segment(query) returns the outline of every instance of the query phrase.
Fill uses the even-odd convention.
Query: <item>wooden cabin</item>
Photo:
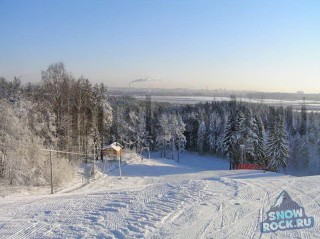
[[[122,155],[122,150],[123,146],[120,144],[116,142],[113,143],[107,146],[102,149],[103,155],[111,159],[113,159],[120,160]]]

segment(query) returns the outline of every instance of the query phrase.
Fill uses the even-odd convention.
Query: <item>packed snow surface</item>
[[[229,162],[211,157],[202,157],[195,154],[183,153],[179,164],[172,160],[156,158],[133,161],[122,168],[122,177],[118,177],[118,171],[114,170],[106,174],[100,173],[96,179],[79,187],[74,187],[52,195],[22,196],[9,196],[0,198],[0,238],[185,238],[250,238],[319,238],[320,233],[319,222],[320,213],[319,209],[320,198],[319,177],[293,177],[286,175],[260,171],[238,170],[228,171]],[[294,201],[305,208],[305,213],[314,217],[314,227],[306,229],[281,231],[269,233],[261,233],[260,224],[266,217],[266,213],[275,202],[278,196],[284,189]]]

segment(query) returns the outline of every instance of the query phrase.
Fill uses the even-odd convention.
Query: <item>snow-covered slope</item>
[[[222,160],[199,156],[195,154],[184,154],[179,165],[171,160],[154,159],[134,162],[124,167],[122,171],[123,177],[117,177],[117,171],[111,171],[112,175],[102,175],[94,181],[84,186],[52,195],[20,197],[6,197],[0,199],[0,238],[155,238],[319,238],[319,197],[320,190],[317,186],[320,182],[320,177],[308,177],[300,178],[284,175],[259,171],[229,171],[227,162]],[[305,208],[307,214],[314,217],[315,224],[313,228],[297,230],[280,231],[264,234],[260,233],[260,224],[265,217],[266,213],[275,202],[282,190],[286,190],[294,201]]]

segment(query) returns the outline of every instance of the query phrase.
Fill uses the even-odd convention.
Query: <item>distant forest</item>
[[[320,130],[320,118],[318,112],[308,112],[303,104],[300,111],[295,111],[290,107],[273,107],[261,104],[235,101],[211,102],[193,105],[173,105],[162,103],[153,103],[151,97],[146,97],[146,101],[136,100],[129,96],[109,96],[107,87],[103,84],[93,84],[85,77],[75,78],[62,63],[54,63],[41,73],[42,79],[40,83],[22,85],[19,78],[9,81],[0,76],[0,179],[9,184],[43,185],[49,182],[48,158],[42,148],[53,148],[57,150],[88,154],[96,150],[97,159],[102,159],[101,148],[115,141],[126,147],[134,148],[138,153],[147,148],[153,151],[159,151],[162,157],[178,160],[182,157],[181,153],[185,150],[194,151],[202,155],[211,154],[226,158],[235,164],[242,163],[251,163],[263,165],[270,171],[289,171],[296,174],[306,175],[319,174],[320,152],[319,134]],[[71,180],[75,166],[70,157],[61,154],[54,171],[60,172],[54,175],[56,184]]]
[[[301,101],[304,97],[309,100],[314,101],[320,101],[320,93],[305,93],[301,91],[295,93],[275,92],[246,91],[242,91],[219,89],[214,90],[210,89],[186,89],[182,88],[174,89],[142,88],[136,88],[134,84],[129,87],[114,87],[110,89],[110,95],[126,95],[129,93],[140,96],[143,96],[149,93],[153,95],[160,96],[178,96],[195,97],[199,96],[204,97],[226,97],[235,96],[238,98],[254,99],[259,100],[269,99],[278,100]]]

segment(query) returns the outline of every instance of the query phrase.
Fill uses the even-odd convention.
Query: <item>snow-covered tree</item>
[[[50,169],[45,151],[41,150],[44,146],[41,138],[29,129],[29,120],[28,113],[33,107],[32,103],[27,101],[23,101],[18,104],[11,104],[1,100],[0,107],[0,178],[6,181],[10,184],[29,185],[46,185],[49,181]],[[54,183],[61,183],[60,179],[68,177],[69,181],[73,176],[74,171],[68,161],[61,159],[55,161],[54,166]],[[56,169],[60,167],[60,171]]]
[[[209,142],[210,152],[217,153],[220,149],[221,151],[222,140],[220,139],[222,139],[221,135],[223,135],[224,126],[223,122],[223,118],[220,115],[220,114],[215,111],[210,115],[209,119],[208,140]]]
[[[170,114],[169,117],[169,125],[171,137],[171,143],[170,141],[171,149],[171,158],[174,159],[175,159],[176,146],[177,134],[179,129],[178,128],[178,123],[177,118],[175,114]]]
[[[243,154],[245,156],[245,160],[252,163],[255,161],[255,150],[254,145],[256,144],[258,136],[257,135],[257,125],[255,121],[255,118],[253,118],[251,112],[248,112],[245,116],[241,114],[239,114],[238,119],[239,130],[237,136],[238,144],[244,146],[242,146],[244,151]]]
[[[286,133],[284,123],[283,117],[284,116],[280,115],[279,116],[275,118],[275,119],[271,125],[269,132],[267,144],[267,154],[269,162],[268,163],[268,168],[273,171],[279,171],[281,167],[284,171],[285,170],[287,165],[288,151],[288,145]]]
[[[258,131],[256,131],[257,139],[255,142],[254,146],[255,150],[255,162],[259,164],[266,165],[266,150],[264,136],[264,127],[261,118],[258,116],[255,117],[256,128],[254,128]]]
[[[141,150],[142,147],[148,147],[149,145],[148,134],[146,126],[146,119],[145,112],[141,111],[140,111],[137,116],[136,128],[135,129],[136,137],[136,141],[139,149]]]
[[[177,153],[178,163],[180,159],[180,153],[185,149],[186,139],[185,134],[184,136],[185,126],[186,126],[182,119],[181,115],[178,115],[177,118],[177,127],[175,135],[178,149]]]
[[[303,105],[301,107],[301,113],[300,111],[301,116],[300,123],[299,132],[301,136],[305,135],[307,132],[307,109],[305,103],[303,103]]]
[[[93,89],[93,100],[94,104],[93,108],[94,110],[93,114],[95,119],[95,123],[94,128],[96,128],[98,134],[98,138],[97,143],[99,142],[101,148],[103,148],[103,145],[108,131],[111,126],[112,120],[112,109],[107,99],[108,95],[107,94],[107,88],[103,85],[105,84],[101,84],[99,85],[95,85]],[[101,159],[103,159],[103,155],[102,151],[100,151],[100,155]],[[98,158],[98,153],[97,156]]]
[[[158,124],[157,139],[156,137],[157,144],[161,151],[161,156],[167,157],[167,149],[170,148],[171,152],[171,158],[175,160],[175,153],[177,150],[177,157],[179,161],[181,151],[185,148],[186,139],[184,133],[185,129],[185,125],[183,121],[181,116],[172,113],[168,114],[161,114]]]
[[[198,149],[200,154],[204,154],[204,147],[206,131],[206,126],[204,121],[202,120],[199,125],[198,132],[197,143]]]
[[[224,151],[227,156],[230,160],[230,162],[237,164],[239,163],[242,157],[242,150],[243,150],[240,145],[244,145],[246,139],[244,137],[245,128],[244,127],[244,118],[245,120],[244,114],[240,111],[239,111],[235,113],[237,114],[230,114],[227,123],[225,132],[224,143]]]
[[[236,153],[235,155],[235,153],[237,141],[236,133],[237,135],[237,127],[235,117],[233,114],[230,114],[228,118],[226,126],[224,139],[223,144],[224,142],[224,151],[227,156],[230,160],[235,160]]]
[[[157,144],[161,151],[161,157],[166,157],[167,155],[167,146],[169,142],[170,142],[172,137],[169,124],[168,115],[166,114],[162,114],[159,119],[159,126],[156,140],[157,142]]]

